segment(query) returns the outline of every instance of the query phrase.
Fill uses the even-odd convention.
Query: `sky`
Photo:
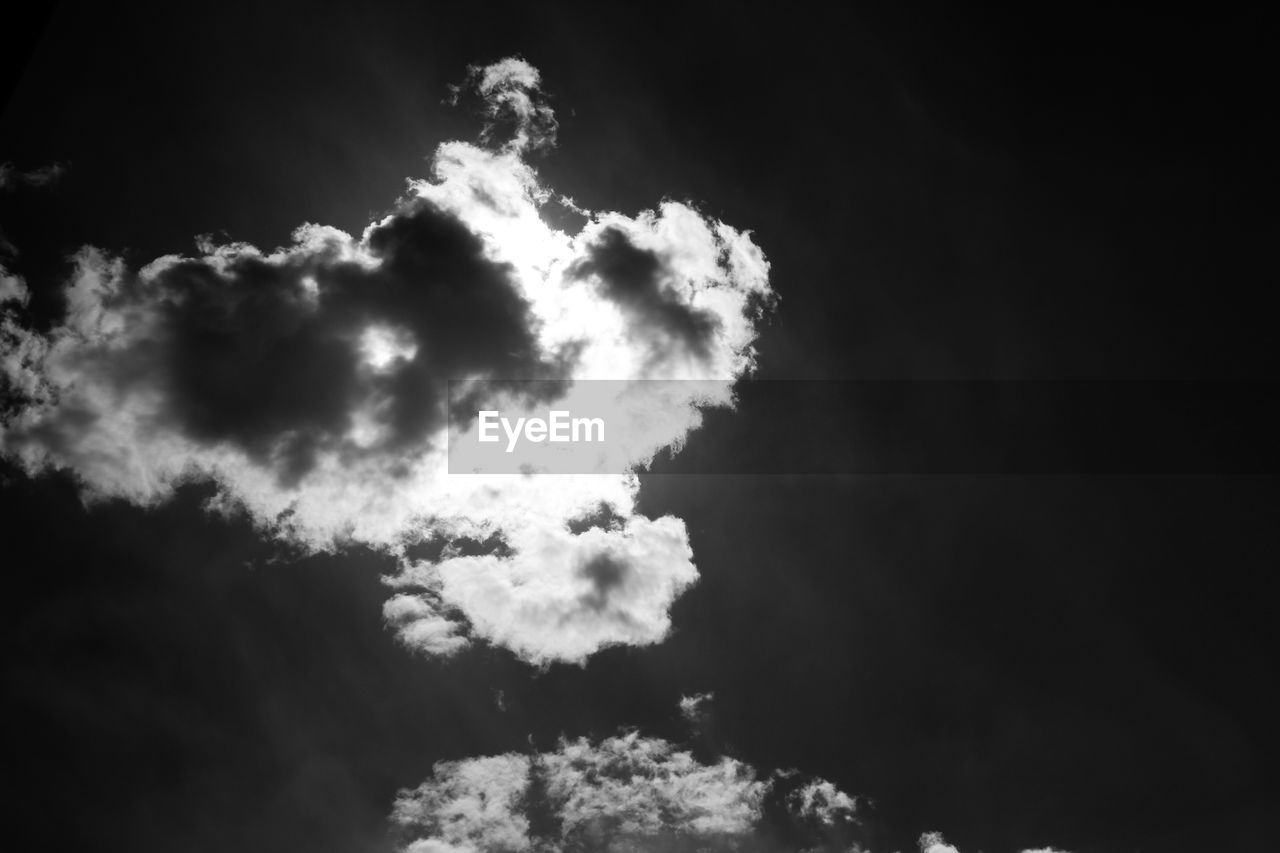
[[[1276,688],[1265,583],[1277,560],[1271,311],[1279,123],[1269,106],[1274,24],[1259,13],[963,12],[912,4],[790,5],[750,11],[733,4],[283,4],[184,8],[56,3],[8,25],[0,135],[0,502],[3,506],[6,828],[29,849],[456,852],[493,850],[1094,851],[1259,850],[1273,842]],[[622,460],[643,472],[497,478],[450,475],[440,440],[454,414],[445,381],[480,376],[510,406],[552,401],[568,380],[653,378],[627,412]]]

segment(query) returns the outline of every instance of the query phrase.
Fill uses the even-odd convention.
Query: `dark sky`
[[[408,653],[381,624],[388,558],[369,553],[300,558],[200,509],[209,489],[195,484],[151,511],[116,502],[85,508],[68,476],[28,479],[7,465],[0,484],[8,592],[4,622],[6,834],[33,850],[378,851],[395,789],[422,781],[436,761],[551,744],[558,735],[606,735],[625,725],[680,739],[679,696],[715,691],[711,744],[761,768],[800,767],[874,799],[874,850],[910,849],[921,830],[939,829],[965,853],[1052,844],[1073,851],[1265,850],[1279,797],[1274,660],[1267,654],[1279,503],[1274,476],[932,475],[652,476],[640,493],[645,511],[684,517],[703,580],[676,603],[668,642],[537,671],[500,650],[476,649],[444,663]],[[763,9],[690,4],[290,4],[59,4],[44,20],[6,25],[8,41],[33,48],[0,118],[0,160],[24,169],[66,163],[58,183],[0,196],[0,229],[19,248],[37,322],[56,320],[66,254],[89,242],[143,263],[209,232],[271,248],[305,220],[357,230],[394,201],[440,141],[474,136],[477,118],[441,102],[468,65],[518,53],[540,69],[560,120],[560,144],[539,164],[546,181],[588,207],[635,211],[669,195],[755,233],[782,301],[760,340],[760,376],[772,379],[1275,379],[1269,297],[1280,230],[1273,22],[1216,8],[1142,15],[1076,7],[1013,15],[859,3],[846,11],[794,3]]]

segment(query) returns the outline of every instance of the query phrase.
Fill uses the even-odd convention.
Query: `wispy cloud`
[[[11,163],[0,163],[0,190],[16,188],[22,186],[43,187],[57,182],[66,173],[66,167],[61,162],[29,170],[19,170]]]
[[[431,780],[399,794],[391,818],[402,837],[402,849],[414,853],[476,853],[505,850],[572,851],[650,851],[807,850],[812,852],[853,850],[857,825],[856,802],[823,779],[800,780],[796,774],[761,775],[744,762],[725,756],[704,763],[672,743],[631,733],[595,741],[583,739],[561,741],[556,750],[528,755],[510,754],[436,764]]]
[[[482,110],[488,120],[482,133],[482,140],[488,144],[495,144],[495,137],[505,129],[510,137],[499,145],[504,150],[514,152],[549,148],[555,144],[558,125],[554,111],[546,101],[541,86],[541,72],[520,57],[508,57],[489,65],[468,66],[466,82],[450,87],[452,104],[458,104],[464,95],[475,93],[482,99]]]

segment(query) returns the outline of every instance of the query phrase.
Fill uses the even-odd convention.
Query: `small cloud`
[[[550,148],[555,144],[558,125],[554,112],[547,103],[541,88],[541,75],[537,69],[520,57],[509,57],[486,66],[474,65],[468,67],[465,82],[450,87],[451,95],[449,103],[456,105],[464,94],[479,96],[488,120],[481,135],[482,142],[492,143],[499,129],[507,130],[511,137],[499,147],[508,153]]]
[[[715,696],[712,692],[696,693],[690,696],[682,696],[679,702],[680,714],[691,723],[697,723],[710,711],[709,705]]]
[[[856,799],[840,790],[829,781],[817,777],[791,794],[795,810],[798,815],[813,817],[823,824],[828,825],[855,820],[858,807]]]
[[[9,189],[21,186],[42,187],[56,183],[66,173],[66,168],[63,164],[57,163],[43,167],[26,171],[22,171],[15,168],[12,163],[2,163],[0,167],[0,189]]]
[[[25,306],[29,300],[30,294],[24,279],[20,276],[12,273],[0,262],[0,305],[11,302],[15,302]]]
[[[958,849],[946,843],[941,833],[937,832],[926,832],[921,835],[918,842],[920,853],[959,853]]]
[[[7,261],[17,256],[18,252],[15,246],[0,231],[0,306],[12,302],[25,306],[31,297],[24,278],[11,272],[6,265]]]

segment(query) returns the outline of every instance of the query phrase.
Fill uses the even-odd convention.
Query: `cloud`
[[[407,851],[583,851],[850,850],[856,823],[852,799],[824,780],[814,779],[797,789],[789,773],[762,778],[744,762],[724,756],[705,763],[667,741],[630,733],[594,742],[584,739],[562,740],[556,750],[530,755],[509,755],[438,763],[431,779],[398,795],[391,817]]]
[[[504,150],[518,152],[530,149],[548,148],[554,145],[558,128],[554,112],[544,100],[539,71],[520,57],[509,57],[487,66],[476,65],[468,66],[465,84],[451,87],[451,103],[456,104],[464,92],[475,92],[482,100],[484,113],[489,120],[482,133],[482,140],[491,144],[500,125],[508,125],[512,137],[502,145]]]
[[[18,255],[18,249],[0,231],[0,311],[4,311],[6,304],[11,311],[13,304],[25,306],[30,298],[30,293],[24,278],[10,270],[8,266]],[[57,181],[65,171],[65,167],[59,163],[25,172],[18,171],[11,163],[0,163],[0,190],[7,190],[22,186],[44,187]],[[0,341],[4,341],[8,335],[0,327]]]
[[[679,267],[653,250],[637,246],[625,232],[616,226],[600,230],[593,242],[588,245],[585,258],[574,263],[568,272],[572,277],[596,281],[599,294],[614,303],[634,319],[634,335],[645,340],[651,351],[651,359],[658,359],[669,353],[679,353],[700,359],[708,359],[710,345],[718,328],[718,320],[715,312],[694,307],[676,288],[675,282],[679,282]]]
[[[5,262],[13,257],[16,253],[14,247],[0,233],[0,311],[4,310],[5,303],[14,303],[25,306],[30,298],[29,290],[23,277],[10,271]]]
[[[24,186],[42,187],[57,182],[66,171],[66,166],[56,163],[48,166],[26,171],[21,171],[15,168],[12,163],[0,163],[0,190]]]
[[[957,848],[947,843],[940,832],[927,832],[921,835],[918,842],[921,853],[959,853]],[[1047,847],[1046,848],[1024,849],[1020,853],[1068,853],[1057,848]]]
[[[4,265],[0,262],[0,304],[14,302],[25,305],[29,299],[29,292],[23,278],[9,272]]]
[[[866,801],[847,794],[830,781],[791,770],[762,774],[741,760],[722,755],[701,759],[679,745],[631,732],[594,741],[586,738],[562,739],[554,750],[438,762],[426,782],[398,793],[390,817],[402,852],[501,853],[508,850],[547,853],[707,853],[734,851],[745,853],[870,853],[862,820]],[[925,832],[918,838],[919,853],[959,853],[939,832]],[[1065,853],[1051,847],[1021,853]]]
[[[0,433],[0,451],[32,474],[52,468],[71,472],[88,500],[119,498],[150,507],[190,480],[212,481],[219,489],[211,510],[249,513],[264,533],[317,552],[364,545],[397,558],[384,616],[403,642],[428,654],[449,655],[479,640],[506,647],[533,663],[579,662],[606,645],[658,643],[668,633],[670,604],[698,578],[683,521],[636,513],[637,477],[629,470],[682,441],[701,421],[701,407],[732,404],[732,381],[753,369],[756,324],[772,298],[766,259],[749,235],[672,200],[636,214],[592,210],[575,234],[548,225],[540,211],[553,196],[524,156],[554,141],[555,123],[535,68],[515,58],[469,70],[464,90],[480,98],[490,122],[487,146],[452,140],[438,146],[429,178],[414,180],[389,213],[355,235],[314,223],[298,227],[289,244],[271,251],[199,237],[195,255],[168,255],[135,270],[105,250],[83,247],[65,286],[66,317],[46,333],[27,328],[9,311],[0,327],[0,382],[10,401]],[[609,475],[449,475],[446,452],[451,417],[487,400],[525,407],[572,398],[578,381],[593,379],[704,380],[643,387],[624,402]],[[9,303],[24,299],[25,284],[5,278]],[[448,395],[448,380],[465,381],[462,399]],[[603,513],[609,523],[582,527],[583,520]],[[493,142],[500,124],[510,137]]]
[[[797,814],[812,816],[825,825],[831,825],[841,821],[852,820],[858,808],[855,798],[839,790],[830,782],[820,779],[814,779],[791,795]]]
[[[427,591],[466,618],[472,634],[513,650],[538,664],[553,660],[580,661],[599,648],[617,644],[644,645],[660,641],[671,627],[668,612],[673,600],[697,578],[683,522],[670,516],[653,520],[634,515],[618,531],[593,528],[576,535],[543,519],[505,525],[512,556],[487,555],[450,557],[433,564],[419,563],[408,567],[392,582],[398,587]],[[414,609],[422,607],[423,594],[403,593],[388,602],[388,618],[406,630],[416,630],[413,623],[422,618]],[[421,646],[434,651],[433,645],[454,640],[433,633]]]
[[[709,711],[710,704],[714,698],[714,693],[696,693],[690,696],[682,696],[679,702],[679,708],[682,716],[691,723],[699,723]]]
[[[920,853],[960,853],[956,848],[946,843],[941,833],[935,832],[926,832],[921,835],[918,841]]]

